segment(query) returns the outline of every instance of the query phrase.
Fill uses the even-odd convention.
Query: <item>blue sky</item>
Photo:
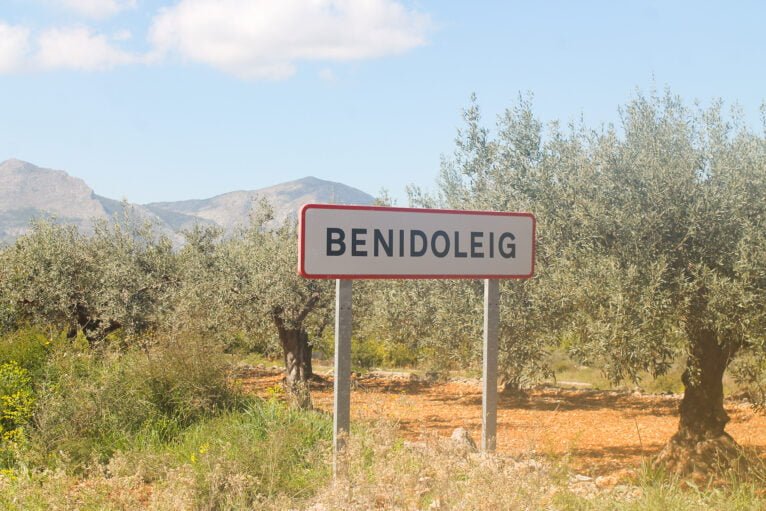
[[[639,89],[668,86],[689,101],[716,98],[741,105],[754,128],[760,129],[760,107],[766,96],[766,8],[762,2],[666,2],[365,0],[0,0],[0,160],[16,157],[42,166],[63,169],[84,180],[100,194],[140,202],[206,197],[237,189],[253,189],[309,175],[353,185],[374,195],[383,186],[402,202],[407,183],[433,186],[441,155],[451,153],[461,110],[475,91],[488,124],[522,92],[532,91],[536,113],[544,120],[584,118],[591,126],[618,121],[617,109]]]

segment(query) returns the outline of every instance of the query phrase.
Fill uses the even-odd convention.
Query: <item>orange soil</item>
[[[514,455],[535,453],[553,456],[566,456],[575,468],[589,475],[599,475],[637,466],[645,458],[657,453],[677,429],[679,397],[673,396],[639,395],[619,392],[546,388],[531,391],[525,399],[501,395],[498,408],[497,451]],[[384,418],[397,422],[405,438],[415,440],[435,434],[449,436],[456,427],[465,427],[478,442],[481,434],[481,389],[477,384],[459,382],[433,383],[382,378],[366,378],[355,381],[351,405],[352,420],[366,421]],[[727,431],[742,445],[766,454],[766,417],[755,412],[750,405],[727,401],[726,408],[731,418]],[[261,396],[268,395],[268,388],[280,384],[281,375],[263,374],[241,379],[244,387]],[[332,409],[332,380],[326,380],[319,383],[312,383],[312,398],[316,408],[330,413]]]

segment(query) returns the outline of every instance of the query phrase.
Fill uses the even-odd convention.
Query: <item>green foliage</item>
[[[413,349],[407,347],[404,343],[388,342],[381,341],[379,337],[355,339],[352,345],[352,362],[354,366],[363,368],[382,367],[400,367],[414,366],[418,361],[419,352]]]
[[[481,287],[476,282],[444,280],[393,280],[389,281],[372,281],[355,283],[354,313],[355,317],[355,330],[361,339],[376,339],[379,346],[392,355],[389,359],[414,360],[443,369],[465,367],[479,359],[481,346],[477,340],[481,340]]]
[[[732,364],[731,369],[732,376],[739,385],[742,393],[746,398],[762,410],[766,402],[766,357],[764,353],[752,351],[744,353]]]
[[[713,331],[718,343],[733,352],[746,345],[761,342],[766,287],[761,286],[755,276],[763,273],[764,264],[750,254],[756,248],[766,213],[762,199],[766,190],[762,163],[766,157],[766,145],[761,138],[749,132],[736,117],[725,119],[719,104],[706,111],[690,111],[673,95],[635,98],[623,111],[622,140],[613,128],[604,133],[573,136],[588,164],[571,170],[576,193],[565,209],[575,220],[560,219],[569,226],[569,239],[560,247],[566,251],[559,257],[562,284],[555,295],[572,304],[569,331],[576,335],[578,356],[603,359],[612,378],[635,378],[637,369],[661,374],[689,344],[697,342],[694,331]],[[579,276],[580,283],[572,297],[572,282]]]
[[[14,462],[14,452],[20,443],[26,441],[25,429],[32,416],[35,403],[35,397],[32,389],[30,373],[15,362],[0,363],[0,467],[6,468]]]
[[[12,440],[20,433],[20,429],[31,419],[34,403],[34,397],[31,386],[31,379],[29,372],[14,362],[7,362],[0,365],[0,404],[2,408],[0,412],[0,430],[3,440]]]
[[[247,506],[256,503],[258,499],[280,493],[295,497],[308,495],[329,477],[329,469],[319,460],[327,453],[331,438],[331,423],[329,418],[315,413],[300,413],[274,401],[254,402],[240,414],[225,416],[201,425],[185,435],[178,451],[194,468],[198,498],[204,508],[228,507],[225,502],[234,499]],[[245,475],[250,487],[243,488],[242,496],[231,493],[227,487]]]
[[[165,320],[169,329],[173,330],[180,328],[213,338],[221,340],[232,331],[228,327],[238,319],[230,305],[231,301],[230,289],[226,280],[226,265],[220,247],[222,232],[219,228],[197,226],[184,233],[186,243],[176,255],[178,267],[179,284],[174,297],[175,309]]]
[[[17,313],[15,304],[12,297],[11,289],[9,285],[11,269],[10,258],[9,260],[10,248],[0,245],[0,336],[17,328]]]
[[[330,418],[322,414],[295,410],[278,401],[251,399],[241,409],[201,421],[185,430],[171,443],[149,443],[140,448],[119,453],[110,464],[110,471],[114,476],[134,475],[137,467],[142,480],[155,484],[173,484],[177,474],[184,474],[183,480],[197,509],[240,509],[257,507],[258,503],[267,498],[282,495],[292,498],[306,497],[329,479],[329,467],[322,461],[328,456],[332,433]]]
[[[123,329],[128,337],[145,332],[155,323],[168,303],[167,294],[172,287],[174,269],[171,245],[167,239],[156,237],[149,227],[135,225],[128,216],[124,225],[97,224],[93,235],[87,236],[77,231],[74,227],[39,221],[33,224],[31,232],[21,238],[3,254],[4,272],[3,300],[16,308],[17,321],[22,319],[41,326],[50,326],[56,329],[82,330],[91,342],[97,342],[116,329]]]
[[[331,281],[311,279],[305,279],[297,274],[297,223],[291,219],[275,224],[268,203],[261,203],[253,216],[249,227],[220,247],[224,267],[225,289],[229,290],[233,306],[250,331],[273,336],[267,332],[275,332],[275,320],[283,321],[286,328],[306,328],[320,335],[330,323],[334,289]]]
[[[515,376],[524,368],[544,368],[545,346],[554,347],[564,338],[571,355],[584,364],[603,368],[612,381],[637,381],[641,374],[663,375],[697,340],[695,332],[710,332],[729,354],[748,347],[763,351],[766,317],[766,139],[748,129],[739,111],[726,115],[719,101],[708,109],[688,108],[676,95],[655,93],[638,95],[621,110],[621,125],[594,130],[574,123],[564,129],[556,122],[545,128],[532,112],[531,97],[521,96],[517,104],[499,116],[494,132],[483,126],[476,98],[464,113],[465,127],[459,131],[454,155],[443,162],[436,198],[415,190],[411,198],[424,205],[441,205],[461,209],[530,210],[538,219],[537,275],[532,280],[504,285],[502,350],[514,354],[505,358],[505,367]],[[689,356],[692,366],[700,362]]]
[[[14,331],[0,337],[0,363],[14,362],[29,372],[34,380],[38,381],[43,378],[49,354],[54,347],[65,341],[58,336],[50,337],[39,330],[34,328],[27,328]]]
[[[106,462],[116,451],[127,448],[137,441],[169,441],[185,428],[203,419],[237,407],[241,400],[227,379],[227,366],[218,351],[194,339],[183,342],[167,342],[147,352],[133,351],[125,354],[111,353],[100,355],[87,351],[63,350],[55,355],[48,370],[50,380],[40,394],[35,416],[34,440],[43,464],[50,453],[61,453],[72,468],[80,469],[93,461]]]

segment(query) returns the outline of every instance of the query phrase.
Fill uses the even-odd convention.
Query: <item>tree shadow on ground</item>
[[[679,399],[675,396],[635,395],[629,392],[575,389],[542,388],[532,390],[523,395],[500,394],[498,404],[499,409],[518,409],[543,411],[594,410],[608,409],[635,413],[642,415],[665,416],[675,416],[678,412]],[[440,392],[440,388],[450,383],[419,381],[406,381],[369,379],[359,380],[356,386],[359,390],[365,390],[402,395],[415,395],[426,396],[430,399],[444,403],[454,403],[463,406],[481,406],[482,400],[480,389],[465,385],[465,392],[456,398],[454,388],[449,392]],[[327,384],[330,388],[333,384],[328,380]]]

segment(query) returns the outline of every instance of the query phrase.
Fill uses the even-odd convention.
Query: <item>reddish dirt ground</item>
[[[596,476],[638,466],[642,460],[657,453],[677,429],[679,397],[675,396],[639,395],[624,392],[545,388],[530,391],[526,398],[501,395],[498,408],[497,451],[514,455],[533,453],[567,458],[572,466],[583,473]],[[385,418],[397,422],[404,437],[414,440],[434,435],[449,436],[456,427],[465,427],[478,442],[481,432],[481,389],[476,382],[427,382],[387,377],[360,378],[354,382],[351,407],[352,420],[367,421]],[[742,445],[766,454],[766,417],[755,412],[749,404],[727,402],[726,409],[732,419],[726,430]],[[241,380],[246,389],[263,396],[282,381],[281,375],[263,373],[250,375]],[[332,411],[332,380],[328,379],[312,384],[312,398],[316,408],[328,412]]]

